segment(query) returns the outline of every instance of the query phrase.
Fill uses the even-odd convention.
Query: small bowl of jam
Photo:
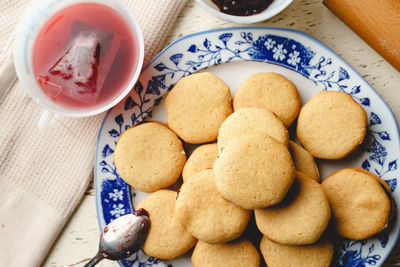
[[[205,9],[215,16],[223,20],[231,23],[240,24],[248,24],[260,22],[268,19],[278,14],[290,4],[293,0],[197,0],[198,3]]]

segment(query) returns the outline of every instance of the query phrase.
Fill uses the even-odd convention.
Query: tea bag
[[[95,103],[102,89],[119,49],[122,37],[118,35],[100,30],[80,21],[74,21],[71,25],[70,40],[67,44],[64,51],[57,60],[49,69],[47,75],[39,75],[39,82],[45,83],[53,87],[56,94],[63,94],[74,100],[89,104]]]

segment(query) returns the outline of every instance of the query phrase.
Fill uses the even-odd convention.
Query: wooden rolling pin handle
[[[363,0],[359,1],[355,0],[324,0],[323,3],[365,41],[383,57],[399,71],[400,71],[400,0]]]

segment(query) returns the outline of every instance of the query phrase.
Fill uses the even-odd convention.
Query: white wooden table
[[[345,25],[322,4],[322,0],[294,0],[290,6],[281,13],[265,22],[256,24],[256,26],[267,26],[293,28],[307,33],[320,40],[346,60],[351,65],[369,82],[391,107],[399,122],[400,115],[400,74],[380,56]],[[99,234],[96,213],[94,191],[91,183],[81,204],[59,237],[44,263],[46,267],[65,266],[81,266],[96,254],[98,248]],[[194,0],[190,0],[180,15],[167,40],[166,44],[178,38],[187,34],[208,29],[238,26],[220,20],[207,13]],[[117,266],[117,264],[106,260],[102,262],[97,266]],[[394,266],[397,261],[391,256],[387,262],[387,266]]]

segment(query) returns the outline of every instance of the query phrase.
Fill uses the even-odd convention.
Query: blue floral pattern
[[[368,242],[367,240],[357,241],[352,241],[343,242],[341,239],[338,245],[343,252],[340,256],[338,262],[340,266],[353,267],[362,267],[370,265],[371,266],[375,266],[382,257],[379,255],[374,253],[375,245],[373,244],[367,244]]]
[[[99,223],[102,228],[112,220],[133,210],[130,188],[119,176],[112,161],[112,157],[117,140],[123,131],[150,116],[152,107],[159,104],[163,96],[179,79],[192,73],[211,66],[238,60],[258,61],[272,63],[294,71],[313,81],[320,90],[334,90],[348,93],[363,106],[368,115],[369,125],[361,167],[375,173],[387,182],[393,194],[397,196],[398,158],[399,137],[395,119],[388,108],[376,109],[377,105],[386,106],[369,85],[350,67],[336,55],[317,41],[302,33],[290,30],[261,28],[238,28],[205,32],[183,38],[162,52],[144,69],[134,89],[124,100],[107,115],[99,132],[95,168]],[[337,264],[341,266],[373,266],[380,265],[393,247],[399,230],[397,225],[394,234],[383,233],[376,238],[358,241],[340,239]],[[129,261],[120,262],[124,266],[164,266],[162,262],[139,252]],[[174,46],[179,46],[180,53],[176,53]]]

